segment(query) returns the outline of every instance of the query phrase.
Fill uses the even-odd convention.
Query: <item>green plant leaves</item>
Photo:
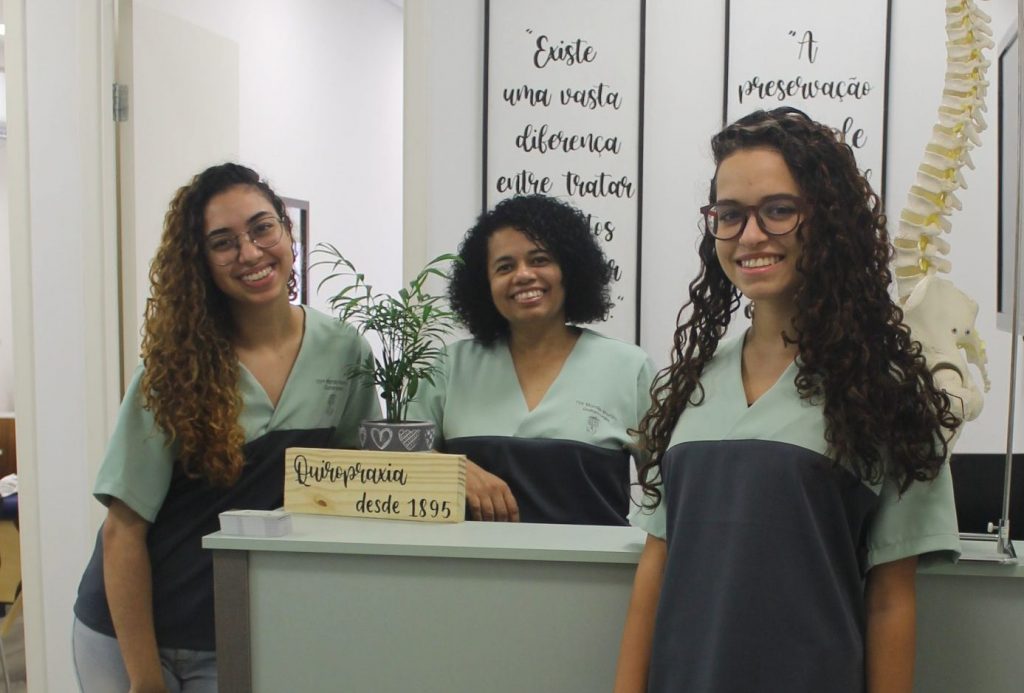
[[[328,267],[327,275],[317,284],[318,294],[328,285],[343,284],[327,300],[332,312],[341,320],[350,324],[362,334],[375,333],[379,339],[381,353],[370,362],[353,365],[349,372],[351,377],[370,378],[381,390],[388,422],[404,419],[410,399],[418,392],[420,380],[425,380],[431,384],[439,366],[438,360],[443,352],[444,339],[454,331],[457,318],[449,308],[445,297],[431,294],[424,287],[431,276],[448,281],[451,264],[460,260],[453,254],[443,254],[433,259],[403,288],[394,295],[374,291],[350,261],[332,244],[320,243],[311,254],[321,258],[310,267]]]

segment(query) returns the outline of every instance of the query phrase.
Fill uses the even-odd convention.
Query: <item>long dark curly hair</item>
[[[255,171],[237,164],[227,163],[206,169],[177,191],[166,214],[161,242],[150,268],[151,291],[145,311],[141,354],[144,366],[141,384],[142,402],[175,449],[183,472],[192,477],[203,478],[213,485],[230,485],[239,477],[243,464],[244,432],[238,420],[243,406],[238,386],[239,364],[232,342],[234,327],[227,297],[215,286],[208,263],[205,242],[205,209],[212,198],[236,186],[251,187],[269,200],[291,235],[291,225],[282,201]],[[294,271],[288,283],[290,297],[296,296],[296,278]]]
[[[493,210],[484,213],[467,233],[459,248],[460,262],[455,263],[448,291],[451,307],[476,340],[486,345],[508,336],[509,324],[496,308],[491,297],[488,269],[488,241],[495,231],[509,227],[519,230],[536,243],[550,252],[561,269],[565,294],[565,317],[567,322],[577,324],[589,323],[605,319],[612,306],[609,293],[612,270],[592,231],[587,216],[569,204],[544,195],[536,194],[509,198],[498,203]]]
[[[896,481],[902,494],[912,481],[933,479],[946,458],[946,436],[959,425],[946,395],[935,386],[918,342],[912,341],[901,310],[889,296],[891,248],[879,199],[857,167],[853,152],[836,130],[818,123],[794,108],[755,112],[730,125],[711,139],[716,168],[735,151],[766,147],[781,154],[810,208],[809,222],[796,230],[803,249],[796,268],[802,280],[795,294],[796,316],[782,337],[799,348],[797,388],[802,398],[823,402],[828,453],[835,466],[849,469],[862,480],[878,483],[887,477]],[[651,457],[638,474],[648,503],[658,504],[661,495],[657,488],[661,461],[677,421],[687,406],[698,406],[705,396],[700,380],[741,302],[740,293],[725,275],[716,255],[715,239],[705,230],[699,245],[700,271],[689,287],[689,299],[678,314],[670,365],[659,373],[652,388],[653,406],[640,424],[640,434]],[[712,178],[709,200],[716,202],[716,180]]]

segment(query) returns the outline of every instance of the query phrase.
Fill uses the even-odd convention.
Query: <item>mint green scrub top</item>
[[[94,487],[94,496],[107,506],[116,497],[151,524],[146,541],[152,568],[154,622],[158,646],[197,650],[214,650],[212,558],[201,546],[202,536],[219,530],[219,512],[231,509],[275,509],[283,503],[284,450],[291,446],[358,448],[358,424],[364,419],[380,418],[379,402],[372,383],[353,380],[348,373],[350,365],[373,357],[368,344],[353,328],[306,307],[303,341],[276,408],[253,375],[240,363],[239,387],[244,405],[239,419],[245,432],[244,465],[240,478],[230,488],[212,487],[204,480],[185,476],[176,460],[175,449],[156,426],[151,412],[142,406],[140,389],[141,367],[136,371],[122,403],[117,423]],[[82,579],[74,611],[79,620],[91,629],[110,636],[115,636],[104,588],[102,532]]]
[[[748,408],[741,375],[741,338],[723,343],[700,379],[706,393],[702,404],[688,407],[676,424],[662,466],[662,501],[654,511],[634,511],[631,522],[667,542],[667,559],[656,620],[648,690],[653,692],[684,691],[691,693],[862,693],[864,689],[865,577],[872,566],[922,554],[952,560],[960,553],[949,465],[931,482],[914,482],[901,498],[894,483],[864,484],[847,470],[835,469],[826,454],[825,421],[821,405],[800,398],[795,383],[798,367],[792,363],[775,385]]]
[[[506,341],[500,340],[487,347],[471,339],[449,345],[433,386],[424,383],[407,417],[436,423],[440,438],[438,450],[461,454],[508,483],[519,508],[521,522],[623,525],[627,522],[629,495],[629,465],[634,442],[628,430],[635,429],[648,408],[653,365],[641,348],[584,329],[554,382],[534,410],[528,411]]]

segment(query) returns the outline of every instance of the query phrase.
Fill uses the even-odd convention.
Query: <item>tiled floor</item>
[[[13,624],[9,634],[3,640],[3,647],[10,680],[10,693],[24,693],[27,689],[25,678],[24,640],[22,623],[20,615]],[[4,691],[2,673],[0,673],[0,691]]]

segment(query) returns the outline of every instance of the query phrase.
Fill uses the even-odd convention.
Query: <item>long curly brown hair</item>
[[[238,386],[239,362],[231,340],[235,329],[227,297],[214,284],[208,263],[205,242],[205,211],[210,199],[238,185],[254,188],[271,203],[291,235],[291,225],[282,201],[255,171],[237,164],[227,163],[206,169],[177,191],[166,214],[161,242],[150,268],[151,289],[144,316],[142,347],[144,370],[141,381],[142,402],[174,448],[184,474],[205,480],[212,485],[227,486],[237,480],[244,463],[242,450],[246,438],[239,419],[243,404]],[[287,284],[290,296],[296,296],[296,279],[294,271]]]
[[[960,425],[945,394],[936,388],[918,342],[912,341],[901,310],[889,296],[891,248],[879,199],[858,169],[852,149],[843,142],[838,132],[814,121],[794,108],[752,112],[712,137],[712,149],[716,167],[736,151],[765,147],[780,152],[809,206],[811,233],[796,229],[803,250],[796,269],[803,280],[795,293],[796,318],[782,337],[799,348],[797,387],[800,397],[823,402],[828,453],[835,466],[851,470],[860,479],[874,483],[891,477],[903,493],[912,481],[933,479],[946,458],[946,434]],[[652,388],[653,405],[638,427],[651,458],[639,469],[640,482],[649,503],[657,504],[662,496],[657,487],[661,462],[677,421],[688,405],[698,406],[705,396],[700,380],[741,303],[740,293],[727,277],[718,260],[713,236],[706,229],[699,246],[700,271],[689,287],[689,300],[678,313],[671,364],[659,373]],[[716,202],[716,180],[712,178],[709,200]]]

